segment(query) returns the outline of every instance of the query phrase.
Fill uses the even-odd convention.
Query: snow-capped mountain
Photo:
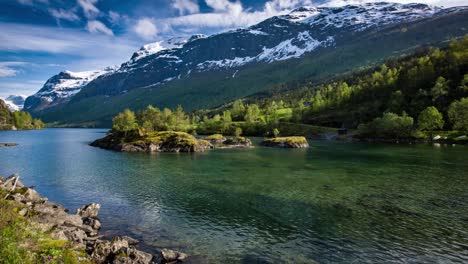
[[[25,107],[29,112],[42,113],[44,109],[60,104],[72,103],[76,104],[101,95],[107,102],[119,97],[119,108],[127,95],[131,100],[127,106],[134,103],[138,107],[143,107],[149,103],[172,106],[182,103],[188,108],[207,107],[204,97],[212,96],[211,91],[220,99],[210,104],[213,106],[240,97],[247,96],[283,82],[306,77],[318,80],[329,75],[342,73],[352,67],[364,66],[374,61],[430,43],[441,42],[466,33],[464,28],[468,28],[468,9],[463,7],[446,9],[422,4],[405,4],[378,2],[356,5],[348,5],[340,7],[305,7],[299,8],[286,15],[272,17],[248,28],[233,30],[209,36],[196,35],[189,38],[183,37],[145,45],[117,69],[112,70],[83,79],[62,73],[51,78],[37,94],[27,99]],[[287,69],[274,65],[288,63],[295,66]],[[192,101],[191,96],[198,98]],[[361,49],[369,49],[362,53]],[[64,97],[68,100],[58,100]],[[257,71],[264,71],[260,75]]]
[[[47,108],[60,103],[63,103],[79,92],[85,86],[92,81],[101,76],[112,73],[117,67],[114,66],[101,70],[79,72],[63,71],[47,80],[43,87],[38,92],[32,96],[28,97],[25,103],[25,110],[30,110],[31,108],[42,109]]]
[[[23,108],[26,98],[26,96],[22,95],[10,95],[3,99],[10,111],[21,111]]]

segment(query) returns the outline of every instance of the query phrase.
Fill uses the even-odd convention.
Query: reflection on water
[[[280,262],[303,263],[330,263],[433,262],[454,263],[468,261],[468,164],[466,160],[468,148],[463,146],[391,145],[326,142],[312,142],[310,150],[291,150],[259,148],[244,150],[217,150],[204,153],[186,154],[167,153],[150,155],[117,153],[90,147],[86,143],[103,136],[103,130],[71,129],[51,129],[38,131],[0,132],[0,142],[18,142],[20,146],[11,148],[0,148],[0,174],[5,175],[18,172],[27,184],[36,185],[39,192],[71,209],[92,201],[104,204],[101,215],[105,233],[109,235],[128,233],[142,240],[145,249],[166,247],[184,251],[195,257],[193,262],[275,263]]]

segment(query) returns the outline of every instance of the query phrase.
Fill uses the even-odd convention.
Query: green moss
[[[279,143],[283,143],[283,142],[291,144],[306,144],[307,142],[306,138],[301,136],[293,136],[289,137],[280,137],[265,139],[264,142]]]
[[[224,139],[224,136],[221,134],[214,134],[212,135],[211,135],[205,138],[205,139],[210,140],[220,140]]]

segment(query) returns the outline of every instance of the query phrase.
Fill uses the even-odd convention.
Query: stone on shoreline
[[[187,257],[187,255],[183,253],[176,251],[167,249],[163,249],[162,251],[161,249],[161,256],[164,262],[167,263],[172,263],[185,260]]]
[[[50,232],[52,238],[59,240],[65,240],[71,242],[74,248],[85,250],[88,254],[83,260],[100,264],[105,263],[126,264],[131,263],[142,264],[165,263],[177,261],[181,261],[187,258],[187,255],[176,251],[161,251],[161,256],[167,256],[158,262],[158,257],[148,253],[136,249],[133,245],[137,244],[138,240],[126,236],[122,237],[116,237],[111,241],[105,240],[101,240],[98,231],[102,226],[98,218],[100,204],[93,203],[83,206],[78,209],[76,214],[70,214],[62,205],[50,202],[45,198],[41,197],[34,189],[25,187],[17,175],[13,175],[5,179],[0,176],[0,188],[8,192],[7,198],[15,201],[21,204],[18,214],[29,219],[32,228],[45,232]]]

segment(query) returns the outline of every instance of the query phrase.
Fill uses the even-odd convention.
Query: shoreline
[[[137,249],[138,240],[127,236],[116,236],[111,239],[106,239],[104,235],[99,234],[102,225],[98,216],[101,205],[96,203],[90,203],[78,208],[74,214],[60,204],[53,202],[42,196],[32,187],[26,187],[16,174],[6,178],[0,177],[0,210],[4,213],[5,208],[14,208],[7,212],[11,218],[24,224],[27,229],[43,235],[55,244],[63,244],[63,250],[70,250],[76,258],[77,263],[135,263],[142,264],[165,263],[178,263],[187,259],[189,255],[169,249],[154,250],[156,255]],[[16,241],[21,249],[34,254],[29,241]],[[45,259],[61,261],[61,259],[54,259],[54,255],[45,256],[40,255]],[[4,223],[0,223],[7,227],[11,224],[9,220]]]

